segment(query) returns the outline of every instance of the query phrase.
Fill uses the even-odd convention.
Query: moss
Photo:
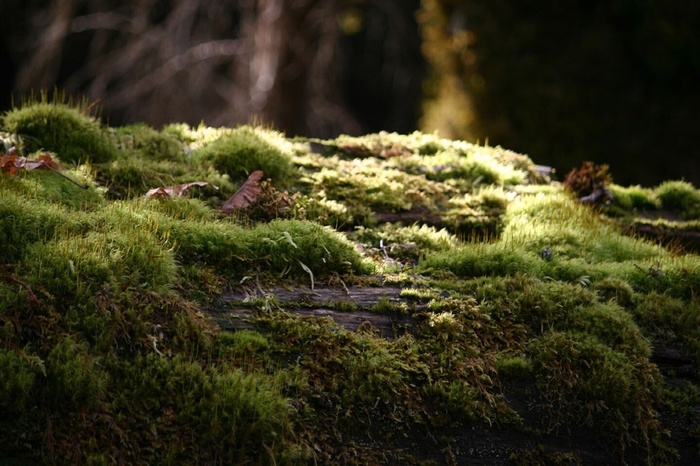
[[[634,209],[649,209],[654,210],[659,208],[660,204],[653,189],[642,187],[638,185],[628,187],[612,184],[608,187],[613,196],[613,203],[624,211],[631,211]]]
[[[428,272],[434,270],[449,270],[461,277],[466,278],[484,276],[499,276],[514,275],[520,273],[536,273],[540,267],[540,259],[533,254],[529,254],[499,242],[495,243],[474,242],[463,246],[455,250],[431,254],[420,266],[420,270]]]
[[[0,381],[0,408],[13,416],[0,421],[0,448],[31,460],[136,463],[365,463],[415,461],[414,452],[398,451],[396,438],[437,431],[450,442],[475,428],[485,432],[536,434],[544,442],[571,431],[571,446],[588,448],[576,433],[595,431],[606,450],[616,450],[620,461],[665,462],[660,374],[652,363],[651,346],[678,348],[697,365],[700,358],[696,290],[700,288],[700,259],[625,234],[604,212],[578,204],[557,185],[535,186],[530,159],[507,151],[424,135],[380,134],[323,141],[321,154],[307,152],[316,145],[307,141],[289,142],[277,133],[257,128],[229,129],[170,125],[160,132],[139,124],[113,131],[123,152],[106,163],[74,168],[66,173],[89,186],[85,191],[47,171],[0,177],[0,335],[0,370],[12,374]],[[411,330],[389,340],[366,322],[352,333],[330,318],[294,316],[309,303],[287,302],[272,291],[281,286],[313,288],[311,296],[347,291],[348,300],[325,298],[314,304],[348,312],[367,310],[401,317]],[[247,159],[282,167],[276,182],[286,183],[292,212],[272,213],[281,192],[270,190],[261,208],[270,212],[223,217],[218,208],[256,164],[235,173]],[[219,191],[206,187],[180,199],[144,199],[141,194],[152,187],[201,180],[217,184]],[[232,292],[251,296],[244,307],[251,330],[220,331],[210,317],[223,321],[236,308],[224,302]],[[619,187],[621,211],[652,208],[657,191]],[[364,285],[401,287],[400,300],[353,301]],[[515,460],[559,459],[554,454],[521,449]],[[688,414],[698,397],[676,393],[672,401]]]
[[[496,360],[496,367],[501,378],[506,381],[521,381],[530,379],[533,374],[533,365],[532,361],[522,356],[516,356],[505,354],[501,354]]]
[[[333,273],[345,273],[349,272],[366,273],[371,270],[371,266],[362,260],[353,245],[337,232],[312,222],[292,220],[276,220],[266,224],[262,224],[251,230],[246,239],[248,260],[251,264],[255,262],[266,264],[269,269],[278,273],[291,273],[295,275],[314,274],[322,276]]]
[[[37,386],[42,377],[46,375],[45,363],[35,355],[28,354],[24,351],[16,351],[4,349],[0,349],[0,371],[4,374],[3,379],[0,383],[0,405],[5,413],[13,415],[19,415],[31,407],[37,392]]]
[[[683,300],[655,292],[651,292],[640,299],[639,303],[634,309],[634,315],[640,326],[659,346],[668,345],[679,347],[687,358],[693,361],[696,368],[700,368],[700,331],[698,325],[700,318],[700,309],[696,302],[687,302]]]
[[[119,152],[112,139],[101,126],[98,120],[86,113],[86,109],[79,105],[72,105],[59,101],[49,102],[45,95],[39,101],[29,100],[20,107],[7,112],[3,117],[2,124],[7,131],[21,137],[23,150],[27,153],[43,150],[57,153],[61,160],[76,164],[88,161],[95,163],[104,163],[116,157]]]
[[[595,290],[599,298],[603,302],[609,302],[616,303],[625,308],[632,308],[635,303],[635,298],[634,291],[628,282],[614,277],[608,277],[598,282],[594,286]]]
[[[47,381],[49,386],[45,392],[51,396],[50,403],[57,407],[59,411],[70,411],[76,409],[87,409],[94,408],[97,403],[104,400],[109,380],[107,373],[101,365],[100,360],[89,354],[87,346],[67,338],[55,346],[48,355],[46,363]]]
[[[25,196],[16,194],[9,190],[3,189],[0,193],[0,230],[4,239],[0,244],[0,254],[6,262],[13,262],[20,259],[27,247],[34,243],[50,240],[58,233],[75,234],[88,230],[93,223],[89,215],[78,212],[71,212],[63,206],[49,203],[38,200],[33,201]]]
[[[401,224],[393,224],[387,223],[382,226],[373,228],[357,227],[354,233],[349,236],[362,243],[365,248],[373,248],[379,254],[383,253],[394,259],[407,260],[418,260],[430,252],[450,250],[459,244],[459,239],[445,229],[438,230],[434,227],[423,225],[402,226]]]
[[[561,327],[574,331],[579,331],[596,338],[601,342],[613,349],[641,359],[648,359],[651,354],[651,345],[632,318],[631,314],[612,304],[598,304],[590,306],[579,307],[566,314],[566,323]]]
[[[653,456],[653,442],[662,434],[654,412],[654,405],[659,401],[661,377],[656,367],[642,359],[616,351],[600,341],[585,334],[562,332],[550,332],[530,345],[528,355],[534,362],[534,370],[547,401],[545,407],[549,413],[548,423],[553,427],[576,423],[590,423],[591,418],[598,418],[597,428],[619,437],[621,441],[617,448],[622,455],[627,444],[639,442],[640,448]],[[641,419],[639,423],[631,424],[627,422],[629,418]]]
[[[6,176],[0,177],[0,189],[19,194],[26,198],[35,199],[43,202],[59,204],[73,210],[91,210],[104,204],[104,198],[92,180],[86,177],[79,171],[70,171],[62,175],[51,170],[35,170],[30,172],[22,172],[15,176]],[[82,187],[75,184],[80,183]]]
[[[184,161],[184,144],[178,139],[177,135],[173,134],[165,129],[159,132],[144,124],[136,124],[117,128],[116,131],[117,140],[122,150],[136,153],[141,157],[156,160],[161,160]]]
[[[661,184],[655,189],[655,193],[660,203],[662,208],[677,212],[685,219],[691,220],[700,218],[700,194],[691,183],[680,181],[668,181]]]
[[[215,221],[218,217],[215,211],[201,200],[184,197],[172,197],[170,198],[158,199],[158,198],[145,201],[143,207],[144,210],[155,212],[163,214],[172,219],[184,221]]]
[[[98,290],[106,286],[112,289],[125,291],[132,288],[140,289],[165,290],[174,282],[176,267],[173,254],[162,246],[158,238],[150,233],[136,229],[132,230],[103,232],[93,231],[83,235],[72,235],[29,245],[23,260],[23,268],[31,283],[40,286],[56,298],[70,301],[88,298]]]
[[[271,179],[274,186],[282,188],[290,185],[296,177],[296,171],[293,165],[289,154],[259,134],[259,130],[244,126],[228,131],[213,141],[196,150],[193,155],[206,161],[210,161],[217,170],[242,183],[253,171],[262,170],[266,177]]]

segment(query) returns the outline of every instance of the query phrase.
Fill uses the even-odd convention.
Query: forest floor
[[[697,464],[700,447],[700,257],[696,254],[700,219],[700,190],[681,180],[653,187],[615,185],[604,167],[586,163],[559,182],[548,169],[515,152],[422,134],[379,134],[323,140],[294,139],[260,127],[216,128],[172,124],[158,131],[142,124],[110,129],[81,109],[54,102],[31,102],[3,116],[0,193],[0,372],[0,463],[38,464]]]

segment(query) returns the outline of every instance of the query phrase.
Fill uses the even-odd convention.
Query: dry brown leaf
[[[2,156],[0,160],[0,167],[3,173],[14,175],[20,170],[31,171],[37,169],[63,170],[65,168],[53,160],[50,154],[46,152],[39,156],[37,160],[19,156],[17,151],[14,147],[8,150],[7,154]]]
[[[258,170],[251,173],[248,178],[238,190],[223,204],[221,211],[225,214],[229,214],[238,209],[244,209],[250,205],[260,193],[260,187],[258,183],[263,176],[263,171]]]
[[[154,188],[150,190],[146,193],[146,197],[151,198],[159,198],[180,197],[186,194],[190,187],[195,186],[206,186],[211,184],[208,182],[198,181],[200,182],[194,182],[175,185],[168,187],[162,187]],[[215,189],[219,189],[216,186],[212,185]]]

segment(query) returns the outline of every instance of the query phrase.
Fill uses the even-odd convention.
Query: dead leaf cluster
[[[263,176],[263,172],[258,169],[249,175],[247,179],[243,184],[222,206],[221,212],[226,215],[230,215],[235,211],[245,209],[251,205],[256,199],[261,191],[259,182]],[[153,188],[146,193],[146,198],[162,198],[181,197],[187,194],[187,193],[192,186],[205,186],[210,185],[217,189],[217,187],[208,182],[199,181],[164,187]]]
[[[20,170],[29,171],[37,169],[64,170],[62,166],[53,160],[49,152],[45,152],[36,159],[30,159],[26,157],[19,156],[17,149],[13,147],[8,150],[6,154],[1,156],[0,161],[0,166],[2,173],[10,175],[16,175]]]

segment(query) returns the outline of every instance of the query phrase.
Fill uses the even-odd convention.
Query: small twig
[[[352,297],[348,288],[344,281],[341,279],[338,273],[339,272],[334,272],[334,276],[336,277],[343,287],[346,295],[352,298]]]
[[[88,185],[84,185],[73,179],[60,171],[59,170],[48,165],[43,165],[59,175],[63,177],[72,183],[84,189],[88,189],[89,187]]]
[[[646,270],[640,266],[636,264],[633,263],[634,266],[641,271],[647,274],[648,276],[656,278],[661,276],[664,275],[664,271],[661,269],[660,262],[657,261],[657,262],[656,266],[652,265]]]
[[[29,297],[31,303],[35,305],[39,305],[39,302],[36,296],[31,289],[29,285],[25,283],[13,276],[8,274],[0,274],[0,279],[2,279],[21,286],[25,288]]]

